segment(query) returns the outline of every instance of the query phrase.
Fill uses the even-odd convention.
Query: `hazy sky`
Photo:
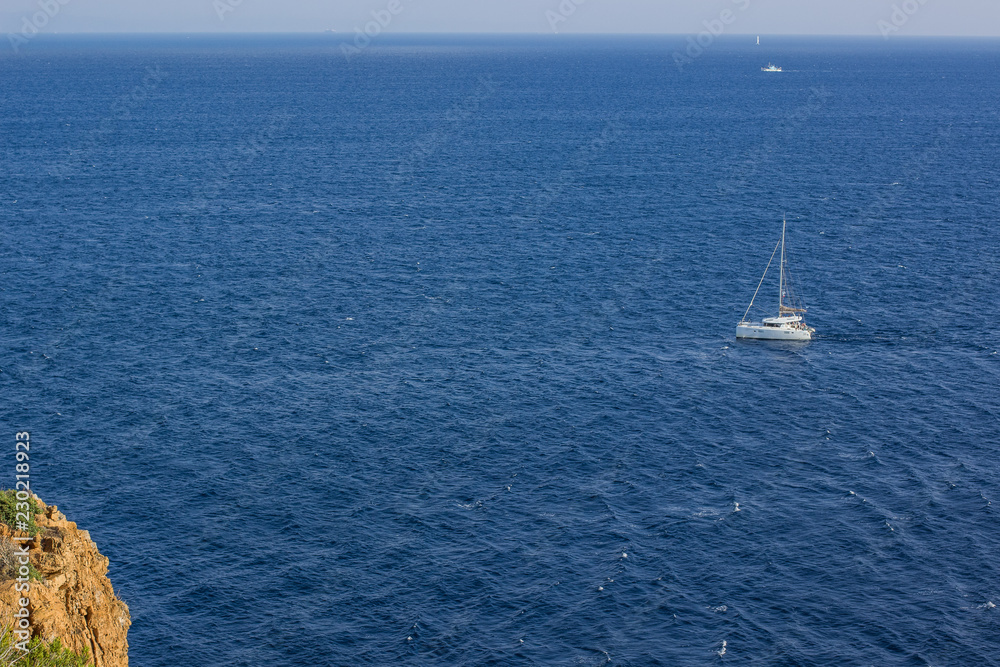
[[[372,12],[381,12],[384,22],[391,4],[397,11],[384,29],[389,32],[502,32],[553,33],[553,27],[561,33],[664,33],[687,34],[704,30],[703,21],[714,22],[727,8],[725,34],[849,34],[878,36],[891,25],[891,36],[955,35],[1000,36],[1000,0],[450,0],[0,0],[0,32],[19,32],[33,16],[43,32],[263,32],[305,32],[331,29],[349,33],[373,20]],[[47,5],[51,17],[40,14]]]

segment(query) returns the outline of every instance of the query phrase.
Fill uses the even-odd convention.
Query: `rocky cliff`
[[[30,562],[43,579],[30,581],[29,604],[31,629],[34,635],[48,642],[58,637],[65,646],[79,652],[85,648],[89,650],[92,662],[98,667],[124,667],[128,665],[127,632],[131,623],[128,607],[117,597],[107,576],[109,561],[98,550],[87,531],[81,530],[53,506],[46,506],[36,497],[40,511],[34,518],[40,530],[29,544]],[[10,628],[20,607],[20,600],[25,593],[16,591],[17,581],[9,578],[0,581],[0,626]],[[25,533],[12,533],[8,526],[0,523],[0,541],[10,550],[13,537]]]

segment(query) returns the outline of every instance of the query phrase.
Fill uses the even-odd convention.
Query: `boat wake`
[[[893,344],[914,341],[923,338],[911,335],[906,336],[899,332],[874,332],[860,334],[850,333],[841,334],[837,333],[830,333],[816,334],[813,336],[814,340],[832,342],[868,344],[881,343]]]

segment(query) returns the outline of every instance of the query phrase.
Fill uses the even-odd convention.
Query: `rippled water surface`
[[[6,431],[32,431],[34,489],[89,531],[111,562],[111,580],[132,609],[131,654],[134,665],[873,665],[986,665],[1000,656],[999,269],[1000,44],[996,42],[781,41],[765,48],[725,39],[679,70],[672,56],[685,39],[383,39],[348,61],[335,38],[38,38],[20,53],[0,52],[0,327],[0,414]],[[734,331],[778,236],[783,214],[788,216],[790,266],[819,338],[808,345],[737,342]],[[760,304],[773,309],[778,288],[764,285]],[[778,75],[759,72],[770,60],[787,70]]]

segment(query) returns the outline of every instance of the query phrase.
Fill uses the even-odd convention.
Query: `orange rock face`
[[[30,561],[42,576],[45,581],[32,580],[28,594],[16,591],[17,580],[0,581],[0,626],[10,628],[22,597],[29,598],[30,620],[33,634],[48,642],[58,637],[64,645],[78,652],[87,647],[96,667],[126,667],[128,663],[127,632],[131,623],[128,606],[117,598],[107,575],[109,561],[98,550],[87,531],[80,530],[61,513],[56,506],[47,506],[38,501],[44,512],[35,517],[41,531],[30,543]],[[8,527],[0,523],[0,540],[9,541],[13,535]]]

